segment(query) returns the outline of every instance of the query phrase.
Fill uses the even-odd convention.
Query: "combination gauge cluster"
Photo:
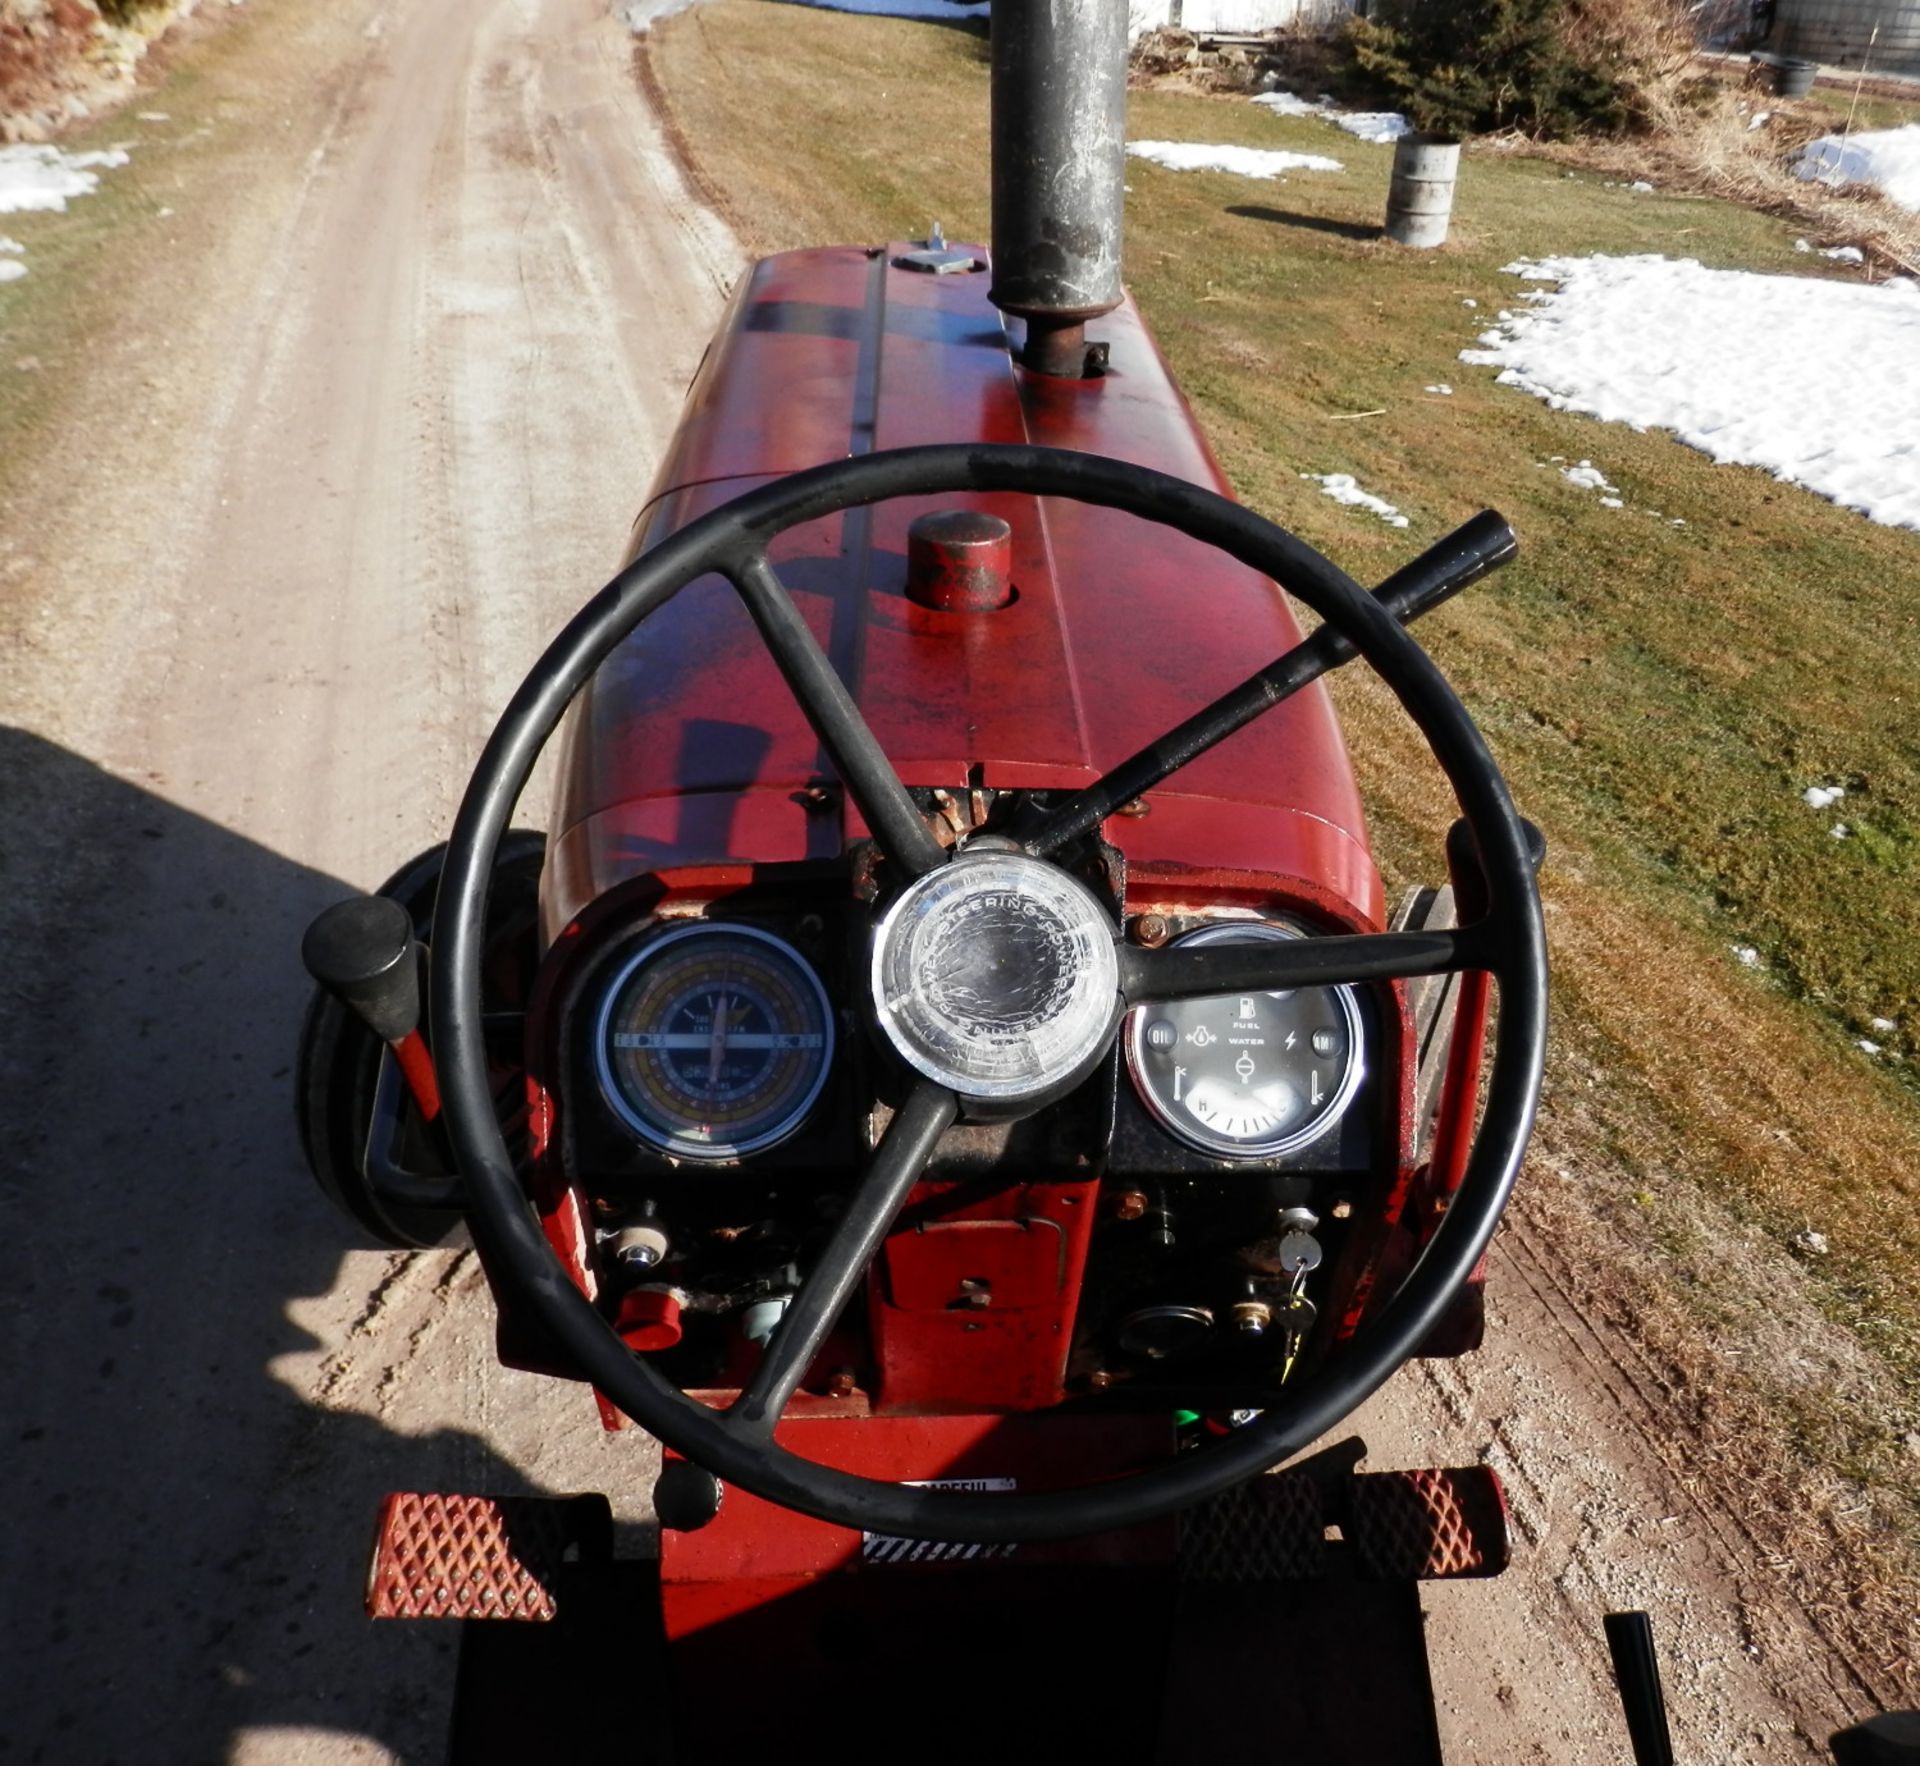
[[[818,974],[788,942],[752,925],[702,921],[679,927],[645,942],[619,969],[603,995],[593,1047],[602,1092],[617,1115],[648,1144],[674,1157],[698,1161],[732,1161],[772,1147],[792,1136],[806,1121],[826,1083],[834,1052],[834,1014]]]
[[[1190,1147],[1225,1159],[1270,1160],[1286,1157],[1317,1140],[1338,1123],[1364,1077],[1359,1007],[1350,986],[1206,998],[1138,1009],[1130,1015],[1125,1038],[1129,1068],[1140,1097],[1164,1128]],[[1292,927],[1268,922],[1217,922],[1197,928],[1174,942],[1180,945],[1241,944],[1301,937]]]

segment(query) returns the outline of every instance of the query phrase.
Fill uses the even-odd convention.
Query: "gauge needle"
[[[727,1025],[731,1003],[730,995],[721,994],[715,1000],[710,1038],[707,1081],[710,1092],[718,1089],[722,1064],[725,1060]]]

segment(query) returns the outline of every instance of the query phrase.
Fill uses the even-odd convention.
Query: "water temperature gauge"
[[[1127,1059],[1137,1090],[1155,1116],[1179,1139],[1204,1152],[1235,1159],[1268,1159],[1292,1153],[1332,1128],[1351,1101],[1363,1076],[1360,1013],[1351,987],[1341,986],[1213,997],[1140,1008],[1129,1015],[1126,1031]],[[1244,943],[1300,937],[1299,930],[1276,923],[1234,921],[1206,925],[1176,941],[1182,945]]]
[[[604,1094],[621,1118],[649,1143],[679,1157],[713,1161],[733,1159],[774,1145],[798,1129],[821,1094],[833,1053],[833,1016],[821,981],[796,950],[771,934],[746,925],[699,921],[646,942],[619,970],[604,994],[597,1025],[596,1065]]]

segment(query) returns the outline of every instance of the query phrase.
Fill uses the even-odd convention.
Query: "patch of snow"
[[[29,144],[0,147],[0,213],[36,211],[64,212],[69,199],[93,193],[99,185],[98,170],[116,168],[128,164],[129,154],[122,148],[71,154],[49,145]]]
[[[1844,840],[1852,837],[1852,831],[1846,822],[1836,822],[1829,830],[1830,836],[1837,840]]]
[[[1741,965],[1748,968],[1757,968],[1761,966],[1761,956],[1756,947],[1743,944],[1734,944],[1729,947]]]
[[[1460,359],[1501,370],[1498,380],[1566,409],[1639,428],[1666,427],[1719,463],[1756,465],[1890,526],[1920,529],[1920,285],[1900,277],[1879,284],[1722,270],[1652,255],[1549,259],[1506,266],[1509,274],[1560,284],[1554,299],[1503,320]]]
[[[1612,494],[1617,493],[1618,487],[1608,482],[1603,472],[1587,459],[1582,459],[1577,465],[1562,468],[1561,476],[1577,488],[1596,489]]]
[[[806,5],[821,9],[875,16],[887,16],[916,19],[954,20],[987,17],[991,7],[983,0],[977,4],[953,4],[946,0],[788,0],[788,3]],[[667,11],[678,11],[694,0],[670,0]]]
[[[1826,136],[1812,142],[1796,158],[1793,169],[1798,177],[1835,185],[1863,183],[1877,187],[1896,205],[1920,213],[1920,122],[1893,129],[1852,134],[1848,137]]]
[[[1804,238],[1797,238],[1794,242],[1794,250],[1799,253],[1810,254],[1813,249],[1810,241]]]
[[[1599,499],[1602,506],[1613,508],[1620,508],[1624,507],[1623,499],[1613,496],[1605,496]]]
[[[1821,250],[1820,255],[1826,259],[1838,262],[1855,264],[1864,263],[1864,254],[1859,247],[1847,246],[1840,246]]]
[[[170,113],[155,111],[141,111],[136,113],[137,120],[148,123],[162,123],[171,121]]]
[[[1138,141],[1127,143],[1126,153],[1174,171],[1218,171],[1255,179],[1272,179],[1289,170],[1336,172],[1343,169],[1342,162],[1321,156],[1280,150],[1257,149],[1231,145],[1159,141]]]
[[[1896,1021],[1886,1018],[1873,1016],[1870,1020],[1870,1029],[1878,1033],[1885,1034],[1891,1033],[1897,1029]]]
[[[645,35],[655,23],[687,9],[695,0],[633,0],[619,9],[619,16],[635,36]]]
[[[1765,125],[1770,119],[1773,113],[1769,111],[1762,111],[1754,114],[1748,125],[1749,131],[1756,130]]]
[[[20,255],[24,253],[24,247],[20,242],[4,235],[0,235],[0,255]]]
[[[1818,810],[1826,808],[1845,797],[1846,791],[1843,786],[1835,785],[1830,786],[1816,785],[1805,789],[1801,795],[1804,803],[1811,808]]]
[[[1811,1254],[1823,1256],[1828,1254],[1830,1248],[1827,1236],[1812,1229],[1805,1229],[1793,1235],[1791,1242],[1795,1247]]]
[[[1471,309],[1477,309],[1479,303],[1475,299],[1469,298],[1463,298],[1461,303],[1464,308]]]
[[[16,281],[22,278],[28,273],[26,264],[14,258],[0,259],[0,284]]]
[[[1403,114],[1391,112],[1350,112],[1339,109],[1326,96],[1310,101],[1292,92],[1274,92],[1255,95],[1251,101],[1276,114],[1292,117],[1311,117],[1331,123],[1359,139],[1376,144],[1389,144],[1412,132],[1412,126]]]
[[[1442,396],[1452,396],[1453,390],[1449,384],[1439,383],[1440,384],[1427,385],[1424,389],[1427,393]]]
[[[1278,115],[1293,117],[1324,117],[1332,107],[1332,100],[1324,96],[1311,101],[1294,92],[1276,91],[1253,96],[1252,102]]]
[[[1631,193],[1652,193],[1656,190],[1652,183],[1642,180],[1637,180],[1630,183],[1627,187]]]
[[[1857,1039],[1857,1046],[1871,1056],[1878,1056],[1882,1051],[1881,1045],[1869,1039]]]
[[[1376,144],[1390,144],[1413,132],[1412,125],[1403,114],[1392,112],[1333,113],[1328,119],[1338,127],[1365,141]]]
[[[1301,473],[1302,479],[1318,483],[1324,494],[1342,505],[1362,509],[1374,514],[1391,526],[1404,529],[1410,525],[1409,518],[1388,502],[1363,490],[1351,475],[1342,473],[1319,474]]]

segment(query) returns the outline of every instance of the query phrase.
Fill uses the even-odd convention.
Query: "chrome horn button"
[[[1112,916],[1090,890],[1053,864],[1021,853],[977,849],[916,880],[891,906],[875,932],[870,974],[877,1021],[888,1042],[909,1067],[961,1095],[975,1115],[1020,1115],[1058,1097],[1084,1077],[1112,1043],[1122,1008]]]

